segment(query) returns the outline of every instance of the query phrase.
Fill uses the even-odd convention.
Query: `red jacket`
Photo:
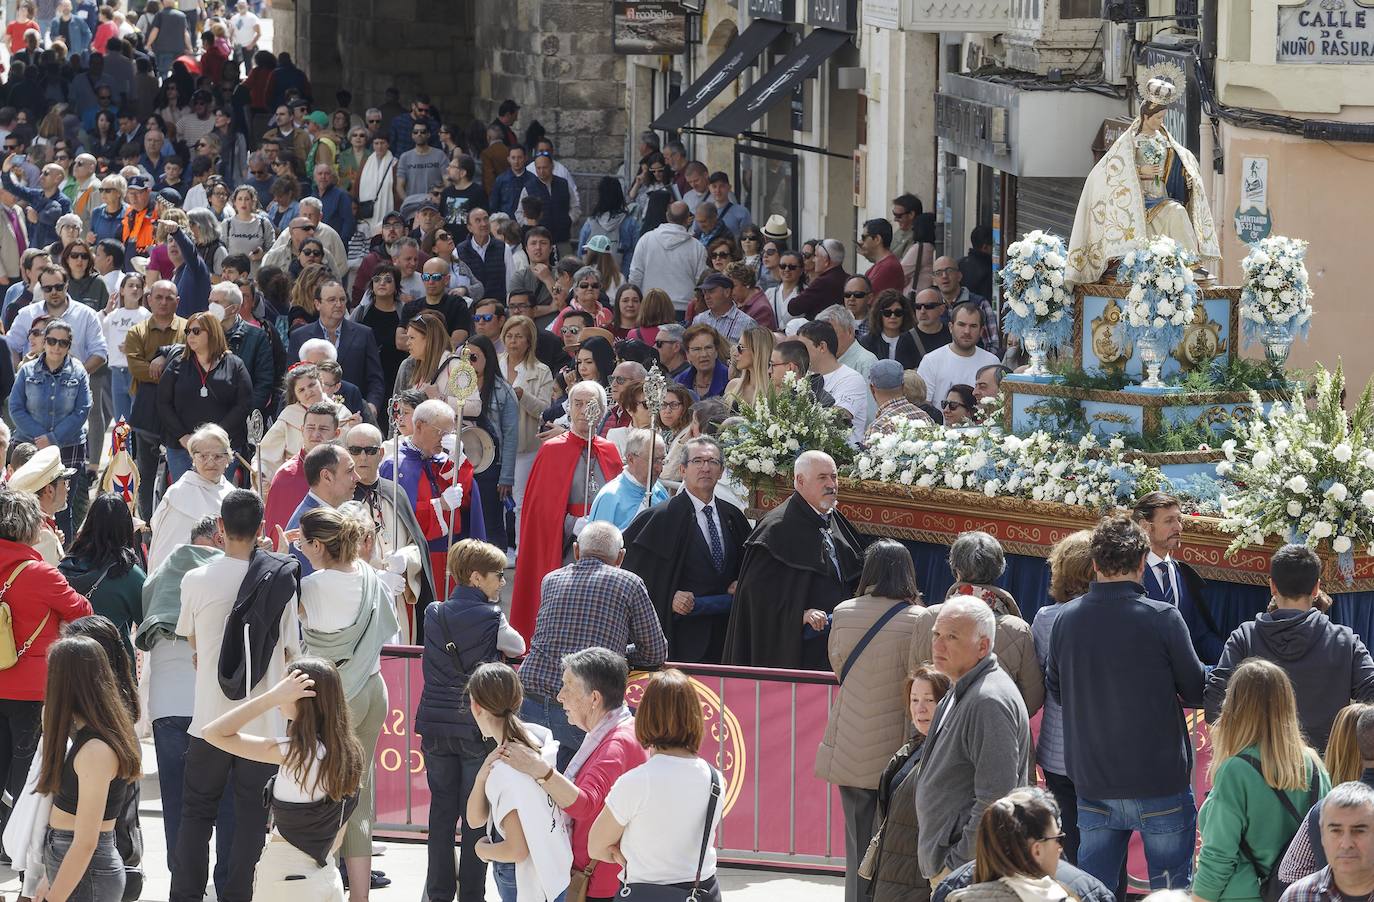
[[[602,740],[577,773],[573,781],[579,792],[579,798],[565,810],[572,820],[573,868],[582,869],[589,863],[588,843],[591,826],[604,807],[605,799],[617,779],[626,772],[648,761],[648,753],[636,740],[633,720],[618,726]],[[620,884],[620,866],[613,862],[600,862],[592,873],[587,894],[594,898],[615,896]]]
[[[0,698],[25,701],[42,701],[45,694],[47,674],[46,658],[49,646],[57,639],[61,623],[94,613],[89,601],[72,589],[57,568],[43,561],[37,550],[30,546],[7,540],[0,540],[0,587],[22,561],[33,561],[19,575],[6,593],[3,601],[9,605],[12,615],[12,626],[16,650],[22,647],[47,613],[52,612],[30,648],[11,669],[0,671]]]

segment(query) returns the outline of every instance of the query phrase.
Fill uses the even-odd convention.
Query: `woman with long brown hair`
[[[1038,788],[1028,787],[1015,790],[989,805],[982,815],[976,833],[973,884],[948,896],[949,902],[1063,902],[1068,894],[1054,879],[1061,853],[1060,810],[1050,794]]]
[[[523,689],[516,673],[504,663],[481,664],[468,679],[469,708],[484,738],[495,741],[499,750],[490,754],[478,774],[467,804],[466,821],[474,827],[487,826],[487,835],[476,843],[477,856],[491,864],[502,902],[514,902],[518,898],[556,899],[568,887],[572,858],[565,813],[552,805],[536,779],[518,771],[500,758],[499,749],[504,744],[517,743],[537,752],[547,766],[546,778],[556,771],[558,744],[545,726],[522,722],[518,716],[523,702]],[[493,826],[497,828],[504,840],[492,842]]]
[[[336,661],[353,730],[367,760],[372,759],[388,708],[387,691],[379,668],[382,645],[400,629],[391,595],[372,566],[359,556],[363,544],[372,532],[366,513],[349,509],[358,503],[349,501],[343,509],[315,508],[300,516],[301,540],[298,546],[313,569],[300,583],[300,610],[304,648],[308,653]],[[359,803],[346,822],[341,853],[349,875],[350,898],[358,902],[367,899],[370,882],[371,826],[375,811],[375,788],[365,776],[359,795]]]
[[[247,419],[253,403],[253,385],[246,367],[229,349],[220,318],[206,311],[189,316],[186,326],[186,346],[183,354],[170,362],[157,386],[157,408],[162,430],[170,478],[174,481],[192,468],[190,440],[197,427],[205,423],[220,424],[228,435],[232,449],[247,453]]]
[[[451,356],[452,346],[449,332],[442,316],[436,313],[422,312],[412,317],[406,327],[409,355],[399,368],[394,389],[396,393],[411,388],[424,389],[429,397],[434,398],[444,394],[436,384],[445,363]]]
[[[86,636],[74,636],[56,641],[48,650],[48,671],[43,718],[44,745],[37,792],[53,796],[43,854],[46,887],[39,893],[55,900],[79,899],[94,902],[120,902],[125,886],[124,863],[115,846],[114,823],[125,807],[127,795],[141,774],[140,751],[130,711],[117,683],[106,652],[98,641]]]
[[[342,880],[333,860],[368,764],[354,731],[340,675],[332,663],[316,657],[303,657],[290,663],[291,672],[267,692],[236,707],[207,724],[202,731],[206,742],[237,757],[280,766],[280,772],[268,783],[274,829],[258,862],[253,897],[258,902],[299,902],[306,900],[343,900]],[[277,707],[288,721],[285,737],[262,737],[244,734],[242,728]]]

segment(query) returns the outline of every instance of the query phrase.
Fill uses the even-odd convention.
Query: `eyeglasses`
[[[370,118],[370,117],[365,120],[367,124],[372,125],[381,124],[382,120],[381,118]]]
[[[963,408],[967,409],[968,405],[963,404],[962,402],[946,400],[940,403],[941,409],[948,410],[959,408]]]
[[[1044,842],[1053,842],[1062,843],[1067,834],[1061,833],[1045,836],[1038,839],[1037,841]]]
[[[893,209],[892,213],[893,219],[903,219],[913,215],[914,211],[903,211],[899,209]]]
[[[422,282],[430,283],[431,282],[438,282],[447,278],[447,275],[443,273],[421,273],[420,275]]]
[[[693,457],[686,460],[686,463],[691,466],[704,467],[712,467],[722,465],[722,461],[718,458],[710,457]]]
[[[618,385],[627,383],[633,380],[629,377],[612,375],[609,381],[614,384]]]
[[[679,341],[668,339],[662,339],[658,340],[655,340],[654,345],[657,348],[661,348],[667,345],[674,344],[680,344]]]
[[[72,339],[60,339],[52,337],[47,337],[45,340],[45,344],[50,347],[57,347],[65,349],[70,348],[72,344]]]
[[[913,308],[919,310],[932,310],[944,306],[943,302],[936,302],[932,303],[917,303],[913,304]]]
[[[573,326],[564,326],[560,328],[560,334],[565,335],[578,335],[582,331],[583,327],[579,325],[575,325]]]
[[[51,284],[41,285],[42,291],[46,293],[64,291],[67,283],[65,282]]]
[[[70,160],[70,156],[63,154],[59,154],[54,157],[54,162],[66,162]]]
[[[813,259],[815,255],[814,252],[810,253],[803,252],[803,260],[809,260]]]
[[[801,268],[799,264],[792,263],[788,264],[778,264],[778,269],[786,271],[795,271]]]
[[[932,271],[932,276],[947,276],[958,272],[957,268],[953,267],[940,268]]]
[[[465,359],[470,363],[478,363],[482,355],[475,353],[465,355]]]
[[[764,256],[773,256],[778,254],[780,252],[775,248],[765,248],[762,252]]]
[[[867,233],[863,233],[858,236],[858,241],[861,243],[873,237]]]
[[[739,353],[743,353],[749,350],[741,341],[734,346],[734,350]]]
[[[496,317],[494,313],[482,313],[480,314],[473,314],[472,319],[476,322],[481,322],[483,323],[492,322]]]
[[[361,455],[369,457],[377,456],[383,453],[383,449],[379,446],[357,446],[349,445],[346,450],[353,456],[357,456]]]
[[[191,454],[196,459],[204,461],[225,461],[229,460],[231,455],[227,452],[210,452],[198,451]]]
[[[297,226],[291,226],[292,229],[306,232],[310,232],[314,231],[316,227],[312,223],[307,225]]]
[[[728,251],[721,250],[719,251],[712,252],[711,259],[730,259],[733,255]]]
[[[714,343],[709,345],[704,345],[688,348],[688,352],[695,355],[700,354],[714,353],[715,349]]]
[[[206,329],[200,326],[194,326],[187,329],[187,336],[199,336],[206,333]]]
[[[453,241],[453,237],[446,233],[441,232],[435,234],[435,241]]]
[[[882,311],[882,317],[887,318],[897,318],[899,319],[903,317],[904,311],[899,307],[897,308],[891,308]]]
[[[34,328],[29,330],[28,335],[30,338],[34,338],[42,336],[44,330],[41,328]]]
[[[323,258],[323,250],[307,248],[300,251],[300,255],[313,258]]]
[[[849,292],[844,292],[843,297],[847,299],[852,298],[863,298],[868,296],[868,291],[851,291]]]
[[[601,286],[599,283],[583,282],[585,283],[579,283],[577,287],[583,290],[599,290]]]

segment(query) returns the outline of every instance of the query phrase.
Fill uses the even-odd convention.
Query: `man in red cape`
[[[533,634],[541,599],[542,580],[547,574],[563,565],[565,544],[570,534],[565,525],[569,519],[585,518],[598,487],[621,473],[622,463],[614,443],[599,437],[592,438],[592,486],[572,497],[574,487],[582,488],[587,458],[588,435],[592,435],[607,407],[606,389],[596,382],[582,381],[570,390],[567,407],[572,431],[546,441],[538,453],[530,473],[521,511],[521,527],[511,610],[511,624],[528,642]]]

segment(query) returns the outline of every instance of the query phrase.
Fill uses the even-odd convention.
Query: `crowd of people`
[[[1374,892],[1374,661],[1358,637],[1325,616],[1318,557],[1292,545],[1272,556],[1272,609],[1227,635],[1212,612],[1206,581],[1176,556],[1184,527],[1179,501],[1161,493],[1060,542],[1049,559],[1052,604],[1026,611],[1004,585],[1005,551],[991,534],[967,532],[950,547],[948,596],[927,606],[908,547],[862,536],[838,509],[839,469],[827,454],[808,450],[795,461],[792,494],[758,519],[716,436],[732,419],[795,379],[842,414],[857,447],[906,420],[974,426],[1021,354],[993,308],[992,229],[977,227],[961,260],[938,253],[933,217],[908,193],[849,239],[799,240],[781,213],[756,224],[729,179],[651,131],[640,135],[637,166],[578,185],[543,128],[506,100],[492,123],[457,124],[422,94],[356,112],[346,91],[327,112],[288,55],[260,50],[261,22],[248,2],[149,0],[138,15],[92,3],[21,1],[0,101],[0,285],[4,285],[0,519],[0,770],[5,855],[25,876],[26,898],[137,899],[146,867],[167,867],[173,902],[220,899],[364,899],[391,880],[372,868],[373,759],[389,706],[380,660],[386,643],[421,645],[424,682],[414,717],[430,789],[427,900],[483,900],[489,869],[503,901],[718,897],[714,832],[723,814],[721,772],[702,757],[702,705],[678,662],[832,671],[839,683],[814,773],[837,788],[845,823],[846,897],[968,902],[1122,898],[1128,837],[1141,833],[1151,888],[1210,902],[1338,899]],[[139,822],[140,734],[153,739],[168,861],[144,860]],[[1211,793],[1193,797],[1189,707],[1211,723]],[[626,703],[630,670],[652,670],[633,712]]]

